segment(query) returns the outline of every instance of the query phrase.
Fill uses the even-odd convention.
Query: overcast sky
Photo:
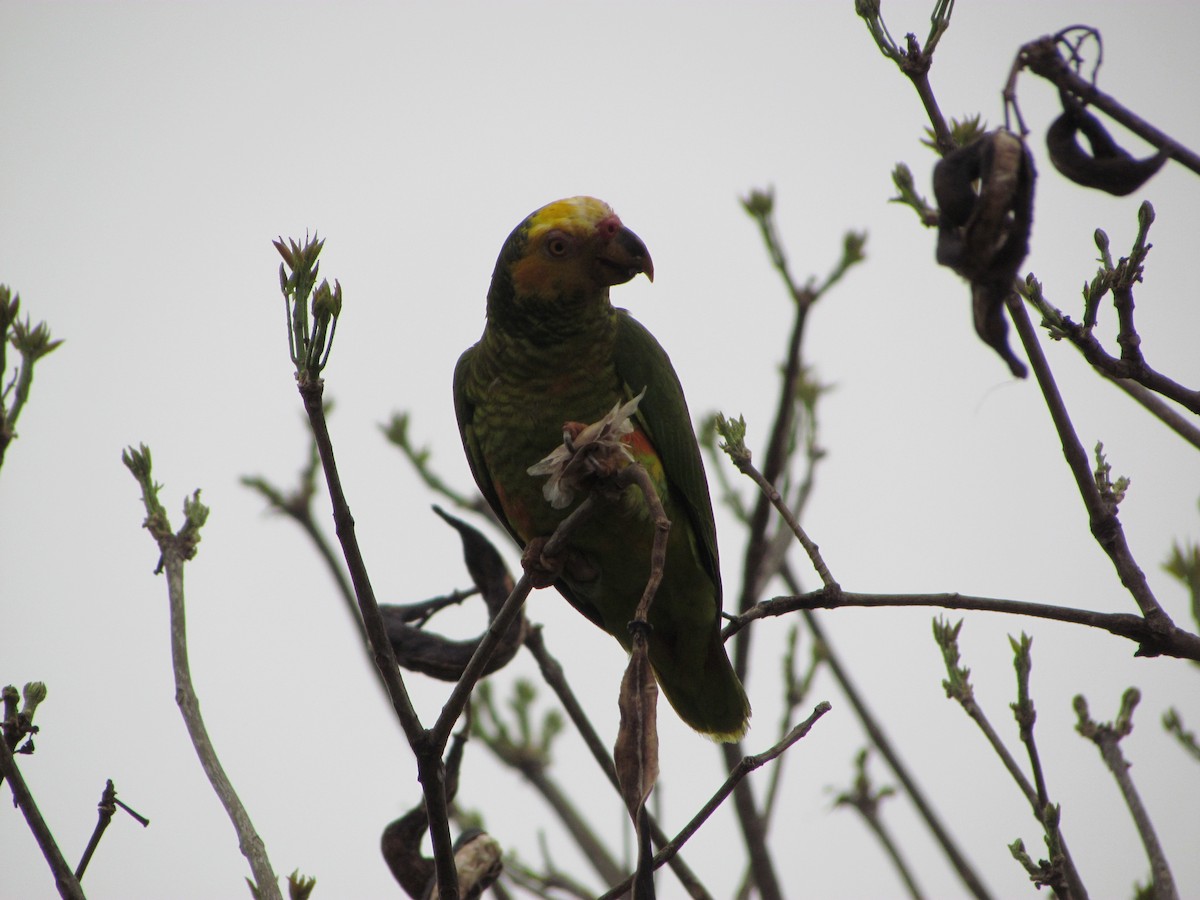
[[[774,184],[782,233],[798,276],[828,271],[847,228],[868,230],[867,260],[812,313],[806,357],[830,391],[821,408],[822,467],[805,523],[843,587],[859,591],[949,591],[1135,612],[1093,539],[1035,383],[1016,381],[972,332],[966,286],[933,261],[933,235],[889,199],[891,165],[906,159],[926,192],[933,155],[918,144],[925,122],[915,91],[877,51],[849,1],[810,3],[206,4],[0,3],[0,276],[65,344],[38,367],[31,400],[0,472],[0,683],[47,682],[36,754],[19,762],[68,859],[79,859],[106,777],[151,826],[117,815],[83,881],[90,897],[241,897],[246,869],[227,819],[204,779],[173,701],[165,584],[121,448],[146,441],[176,525],[183,496],[198,487],[213,511],[187,578],[191,664],[211,735],[281,874],[296,868],[318,878],[318,898],[398,896],[376,848],[381,828],[420,799],[413,764],[322,564],[296,527],[269,515],[237,479],[259,473],[290,486],[308,451],[289,359],[272,239],[316,229],[328,240],[321,271],[342,281],[346,303],[327,375],[335,448],[377,594],[401,603],[467,585],[455,535],[428,511],[434,501],[376,427],[402,409],[448,482],[469,488],[449,395],[454,361],[481,333],[486,286],[503,237],[531,210],[558,197],[589,193],[607,200],[652,251],[656,274],[613,291],[670,351],[694,413],[745,414],[753,450],[768,434],[790,309],[738,196]],[[1047,622],[968,615],[961,645],[981,702],[1017,756],[1009,632],[1034,634],[1034,696],[1048,781],[1078,866],[1095,897],[1125,897],[1148,870],[1135,833],[1094,747],[1074,734],[1071,696],[1084,690],[1097,717],[1110,718],[1129,684],[1144,692],[1126,750],[1185,897],[1200,895],[1199,772],[1158,725],[1168,705],[1200,730],[1198,670],[1179,661],[1133,660],[1131,643]],[[928,610],[826,613],[829,634],[922,784],[997,897],[1033,894],[1005,846],[1020,836],[1036,856],[1043,842],[1024,801],[964,714],[944,698]],[[1002,122],[1001,87],[1020,43],[1079,21],[1104,31],[1100,85],[1185,144],[1200,146],[1194,3],[961,2],[931,75],[944,112]],[[1200,181],[1173,165],[1128,199],[1088,194],[1062,181],[1033,137],[1040,175],[1031,257],[1051,300],[1079,318],[1079,286],[1095,272],[1095,227],[1127,253],[1143,198],[1159,213],[1136,313],[1149,361],[1190,387],[1200,383],[1195,237],[1200,233]],[[1084,445],[1103,440],[1116,473],[1133,479],[1121,513],[1131,545],[1164,607],[1187,625],[1186,593],[1159,570],[1173,540],[1200,536],[1200,460],[1121,393],[1092,376],[1069,346],[1044,342]],[[830,808],[866,738],[843,696],[825,675],[813,689],[834,708],[789,756],[772,845],[790,896],[849,898],[901,893],[881,851],[851,813]],[[533,792],[472,745],[459,801],[482,812],[495,838],[536,866],[542,832],[558,867],[591,878]],[[615,736],[622,652],[550,591],[528,603],[606,740]],[[723,779],[718,752],[662,707],[662,821],[673,833]],[[0,898],[51,898],[54,885],[19,814],[0,811]],[[557,773],[617,848],[625,815],[573,734],[556,746]],[[749,692],[756,711],[747,751],[773,744],[779,711],[777,655],[787,622],[759,622]],[[958,896],[962,889],[904,799],[883,808],[929,897]],[[683,853],[719,898],[739,880],[740,838],[723,810]],[[1025,120],[1040,133],[1054,116],[1054,90],[1028,75],[1018,83]],[[718,520],[727,594],[739,587],[742,534],[723,509]],[[927,33],[930,1],[884,3],[892,34]],[[433,720],[448,686],[409,677],[422,719]],[[493,680],[500,694],[537,669],[524,653]],[[477,609],[446,616],[459,635],[479,629]]]

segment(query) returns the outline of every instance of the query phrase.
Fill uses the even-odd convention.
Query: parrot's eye
[[[552,257],[559,258],[567,256],[573,248],[574,244],[572,240],[567,234],[560,232],[551,232],[545,239],[544,246],[547,253]]]

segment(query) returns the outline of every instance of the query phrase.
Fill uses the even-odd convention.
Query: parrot
[[[714,516],[701,456],[680,382],[663,347],[628,311],[611,305],[610,289],[644,273],[651,282],[655,271],[647,248],[604,201],[582,196],[552,202],[529,215],[509,234],[499,254],[487,294],[485,326],[480,340],[460,356],[453,375],[454,403],[460,434],[473,478],[498,519],[522,548],[548,537],[584,496],[552,504],[542,482],[529,471],[564,442],[564,425],[595,422],[620,403],[636,408],[620,439],[626,455],[646,469],[671,523],[662,578],[649,613],[648,658],[660,689],[683,722],[715,741],[739,741],[747,729],[751,705],[726,653],[720,635],[722,592]],[[651,509],[637,485],[630,485],[614,501],[602,503],[572,531],[552,584],[575,609],[631,651],[630,623],[650,573],[654,526]]]

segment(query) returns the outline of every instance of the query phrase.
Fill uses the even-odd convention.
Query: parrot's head
[[[500,252],[488,294],[489,314],[503,312],[505,307],[521,306],[531,313],[536,306],[544,315],[556,307],[565,311],[596,303],[607,303],[609,286],[626,283],[641,272],[653,281],[653,267],[649,253],[641,240],[626,227],[607,204],[594,198],[580,196],[553,202],[532,213],[512,231]]]

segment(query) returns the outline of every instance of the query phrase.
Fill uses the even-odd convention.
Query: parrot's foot
[[[549,539],[544,537],[538,537],[530,540],[527,544],[522,555],[521,564],[524,571],[529,577],[535,588],[545,588],[553,585],[561,575],[565,561],[564,556],[557,554],[550,556],[545,555],[544,551]]]
[[[546,547],[551,539],[546,537],[540,537],[529,540],[523,553],[521,562],[523,570],[528,574],[535,588],[545,588],[553,585],[565,575],[571,581],[579,583],[593,581],[599,577],[599,570],[588,557],[569,547],[547,554]]]

